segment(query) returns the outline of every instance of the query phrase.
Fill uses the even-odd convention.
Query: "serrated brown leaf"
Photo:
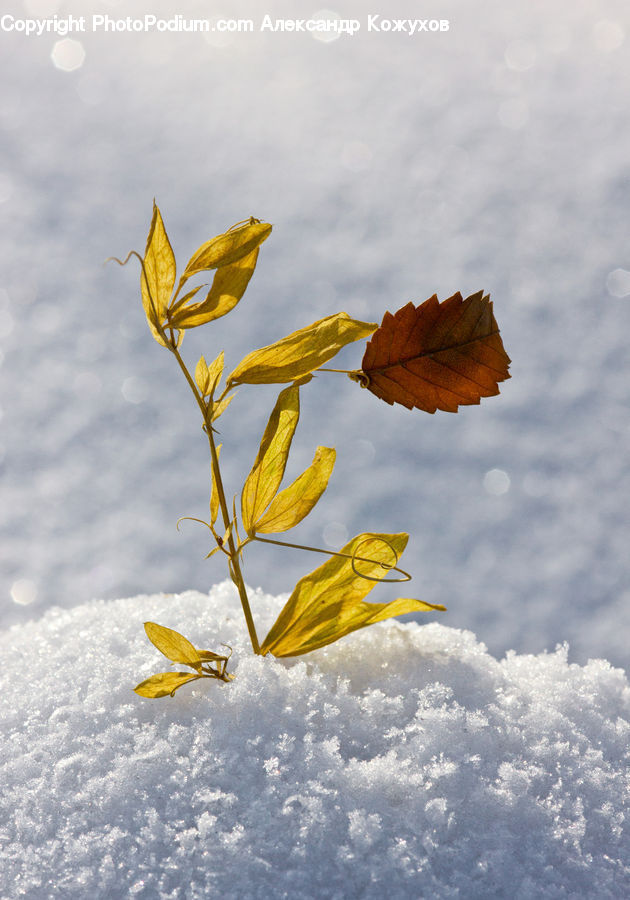
[[[510,377],[508,370],[510,360],[504,349],[489,297],[481,291],[464,299],[459,292],[440,303],[435,294],[417,307],[411,302],[393,314],[386,312],[381,325],[373,334],[367,345],[362,364],[362,371],[355,376],[362,385],[389,404],[399,403],[409,409],[417,408],[433,414],[437,409],[456,413],[460,405],[479,404],[480,398],[499,394],[498,383]]]

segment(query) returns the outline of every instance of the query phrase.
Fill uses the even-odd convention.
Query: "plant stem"
[[[335,556],[351,560],[352,562],[359,561],[380,565],[384,570],[400,572],[404,577],[393,579],[380,579],[371,577],[355,571],[359,576],[371,581],[382,583],[397,583],[411,580],[412,576],[397,566],[355,555],[331,550],[292,543],[273,539],[263,538],[257,535],[253,535],[241,546],[243,546],[251,540],[290,548],[320,553],[330,556]],[[398,560],[397,554],[388,542],[386,542],[392,551]]]
[[[230,528],[230,516],[220,471],[218,455],[213,435],[211,411],[210,405],[206,405],[175,344],[169,342],[168,346],[175,357],[194,395],[203,417],[210,448],[212,460],[212,470],[215,481],[221,511],[226,531]],[[241,569],[237,549],[230,529],[227,540],[230,558],[230,575],[238,590],[252,645],[255,654],[260,654],[260,647]]]
[[[368,387],[370,381],[369,376],[360,369],[358,370],[348,370],[323,367],[319,367],[313,371],[316,372],[327,372],[347,374],[350,379],[358,383],[361,387],[365,388]]]

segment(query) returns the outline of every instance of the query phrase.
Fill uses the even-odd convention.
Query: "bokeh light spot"
[[[81,42],[66,38],[55,43],[51,55],[52,61],[56,68],[63,71],[73,71],[81,67],[85,60],[85,51]]]
[[[10,588],[10,594],[13,601],[18,605],[25,606],[32,604],[37,598],[37,587],[33,581],[29,579],[17,579]]]
[[[484,475],[483,482],[483,486],[487,493],[493,496],[499,496],[508,492],[510,488],[511,482],[509,475],[504,470],[498,469],[491,469]]]
[[[622,268],[617,268],[609,273],[606,280],[606,286],[610,295],[617,297],[622,297],[630,295],[630,272]]]
[[[125,379],[121,387],[121,393],[126,401],[133,404],[139,404],[145,401],[148,396],[148,385],[138,377],[132,376]]]
[[[314,39],[323,43],[329,43],[336,40],[341,36],[338,30],[330,30],[312,31],[311,34]],[[330,21],[341,19],[338,13],[328,9],[320,9],[310,17],[314,20],[325,20]]]
[[[328,523],[324,528],[322,534],[324,542],[328,547],[338,549],[346,543],[348,539],[348,530],[344,524],[339,522],[334,521]]]

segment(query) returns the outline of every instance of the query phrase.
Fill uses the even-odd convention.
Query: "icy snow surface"
[[[436,624],[383,624],[359,632],[301,660],[283,662],[252,656],[234,588],[225,582],[206,595],[195,592],[86,603],[69,610],[53,609],[36,622],[14,626],[0,635],[2,750],[0,894],[3,898],[174,898],[443,898],[621,898],[630,895],[630,822],[626,813],[630,692],[623,672],[598,659],[583,667],[567,663],[566,649],[534,656],[510,654],[499,663],[471,633]],[[144,700],[130,692],[135,682],[165,668],[163,657],[144,639],[141,623],[147,618],[181,630],[202,648],[217,649],[220,640],[233,645],[235,681],[228,685],[210,681],[181,689],[174,699]],[[270,625],[283,599],[255,593],[251,601],[261,624]]]

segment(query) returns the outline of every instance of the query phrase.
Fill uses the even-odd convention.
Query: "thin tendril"
[[[180,522],[187,520],[196,522],[208,528],[211,532],[218,546],[208,553],[206,559],[213,555],[217,550],[221,550],[226,556],[230,557],[229,551],[225,548],[224,543],[225,539],[218,535],[213,525],[206,522],[206,521],[196,517],[188,516],[183,516],[178,519],[176,525],[178,531],[180,531]]]
[[[297,549],[320,553],[330,556],[335,556],[351,560],[353,572],[359,577],[379,583],[398,583],[412,580],[412,576],[395,564],[393,565],[376,560],[357,556],[356,551],[361,544],[365,543],[376,538],[367,538],[358,544],[353,554],[349,554],[338,551],[334,551],[265,538],[254,535],[249,539],[261,542]],[[378,566],[388,571],[396,571],[402,574],[403,578],[376,578],[359,572],[355,564],[358,560]],[[397,564],[399,557],[391,543],[381,538],[376,539],[385,544],[391,549]]]
[[[176,525],[177,530],[180,531],[180,522],[185,520],[194,521],[207,527],[211,531],[213,531],[212,526],[204,520],[196,517],[188,516],[183,516],[178,519]]]
[[[156,305],[152,295],[146,270],[144,261],[137,251],[131,250],[123,262],[118,257],[109,257],[105,262],[113,261],[117,262],[120,266],[125,266],[133,255],[139,260],[141,266],[147,292],[152,311],[155,318],[154,327],[168,346],[168,340],[164,331],[160,323]],[[175,341],[173,334],[171,332],[171,341]]]

